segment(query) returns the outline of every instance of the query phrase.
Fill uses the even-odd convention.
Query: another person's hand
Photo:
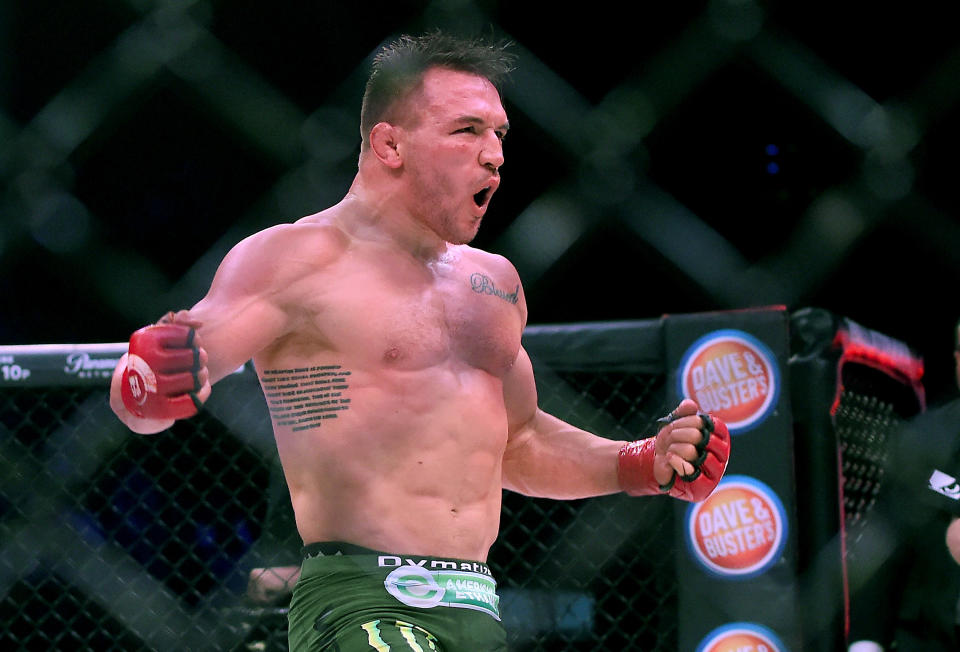
[[[248,581],[247,596],[256,603],[272,604],[281,600],[291,593],[300,575],[301,566],[281,566],[279,567],[255,568],[250,571]]]
[[[725,472],[730,452],[730,436],[725,424],[717,417],[699,412],[697,402],[685,398],[672,413],[659,421],[661,428],[656,436],[625,445],[620,451],[618,471],[621,486],[630,495],[645,495],[664,493],[683,500],[698,502],[705,499],[717,485]]]
[[[947,529],[945,539],[947,547],[953,559],[960,565],[960,519],[955,519],[952,520]]]

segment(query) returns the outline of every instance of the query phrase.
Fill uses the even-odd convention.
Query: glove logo
[[[712,574],[729,579],[744,579],[762,574],[779,559],[787,538],[787,521],[785,509],[778,496],[765,484],[749,476],[733,475],[724,478],[710,496],[701,502],[692,504],[687,510],[685,530],[687,547],[694,559]]]
[[[780,387],[780,376],[775,357],[766,345],[750,334],[739,330],[725,329],[709,333],[692,344],[682,358],[678,380],[680,395],[697,401],[703,411],[715,414],[725,422],[731,435],[742,433],[756,427],[768,417],[776,406]]]
[[[960,484],[957,479],[949,475],[938,470],[934,470],[928,481],[928,487],[934,491],[954,500],[960,500]]]
[[[127,363],[129,390],[136,403],[142,406],[146,401],[149,393],[157,393],[157,380],[155,374],[147,362],[142,358],[135,354],[128,354]]]
[[[786,652],[787,649],[772,630],[761,625],[744,622],[736,622],[721,626],[710,632],[696,648],[696,652],[741,652],[745,651],[760,652]]]

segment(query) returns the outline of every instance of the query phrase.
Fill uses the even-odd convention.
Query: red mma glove
[[[702,423],[700,430],[704,438],[696,446],[699,456],[690,462],[695,469],[691,474],[678,477],[675,471],[669,483],[661,486],[656,480],[654,474],[654,461],[656,450],[657,436],[627,443],[620,449],[618,463],[618,478],[621,486],[626,493],[635,496],[665,493],[675,498],[691,502],[699,502],[707,498],[720,481],[726,468],[730,450],[730,434],[722,420],[704,413],[699,413]],[[659,420],[660,423],[668,423],[673,419],[669,417]]]
[[[128,411],[140,418],[167,419],[182,419],[195,415],[203,404],[196,394],[202,387],[198,374],[202,366],[200,350],[195,341],[195,331],[192,327],[181,324],[170,323],[147,326],[133,333],[130,340],[126,368],[122,374],[121,393],[123,402]]]

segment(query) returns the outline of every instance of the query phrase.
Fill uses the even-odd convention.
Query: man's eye
[[[472,126],[468,126],[457,130],[453,133],[475,133],[475,128]]]

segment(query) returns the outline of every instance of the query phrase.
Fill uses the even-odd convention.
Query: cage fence
[[[1,347],[6,380],[0,387],[0,645],[7,650],[286,650],[286,606],[300,547],[267,412],[254,371],[248,364],[220,382],[201,414],[155,436],[134,436],[112,416],[107,397],[109,375],[124,345]],[[677,513],[670,499],[633,499],[621,494],[574,501],[539,500],[504,491],[500,536],[490,553],[489,564],[498,577],[505,625],[512,650],[533,652],[637,650],[671,652],[678,649]],[[535,364],[540,406],[570,423],[609,438],[625,440],[653,434],[656,418],[668,411],[668,378],[656,321],[624,324],[589,324],[529,328],[524,342]],[[831,424],[841,460],[846,522],[864,519],[881,480],[885,441],[912,405],[901,385],[865,366],[846,367]],[[276,580],[273,590],[258,592],[250,588],[265,577]]]

